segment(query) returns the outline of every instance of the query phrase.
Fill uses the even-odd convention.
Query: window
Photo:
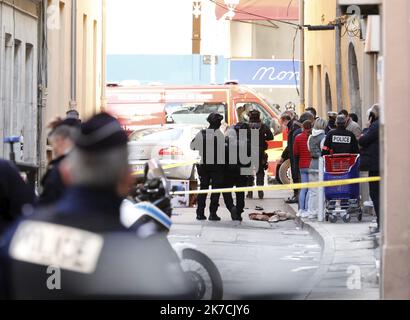
[[[21,112],[21,92],[22,86],[21,82],[22,68],[21,49],[22,45],[20,40],[14,39],[14,56],[13,79],[13,106],[11,109],[11,114],[12,134],[17,135],[21,134],[19,126],[21,127],[22,122],[19,118],[24,115]],[[20,161],[21,159],[21,155],[18,155]]]
[[[10,122],[11,118],[12,98],[12,90],[11,86],[12,82],[12,69],[13,47],[13,42],[11,34],[5,34],[4,51],[4,67],[3,71],[0,75],[2,78],[2,105],[2,117],[3,123],[0,124],[1,128],[1,139],[0,143],[3,143],[3,138],[11,135],[11,131]],[[3,155],[5,155],[6,148],[2,148]]]
[[[265,109],[264,107],[257,103],[237,103],[236,105],[237,117],[239,122],[249,122],[249,117],[248,115],[249,111],[256,109],[257,110],[261,113],[261,119],[263,123],[269,127],[271,126],[272,117],[271,116]]]
[[[85,13],[83,16],[83,44],[82,51],[83,49],[82,56],[82,73],[83,71],[82,78],[82,106],[83,110],[86,110],[87,102],[87,97],[88,69],[88,36],[88,17]]]
[[[20,111],[24,114],[24,144],[25,160],[35,164],[37,152],[36,149],[37,129],[36,131],[37,125],[37,111],[36,113],[37,107],[35,102],[36,91],[35,93],[36,84],[34,78],[35,67],[34,56],[34,48],[32,44],[26,43],[25,48],[24,56],[25,62],[25,76],[24,80],[25,84],[24,109]]]
[[[317,108],[319,114],[322,114],[322,92],[322,66],[318,64],[317,69]]]
[[[166,129],[162,128],[151,128],[153,129],[140,130],[131,135],[130,141],[149,142],[153,141],[158,143],[166,141],[174,141],[180,139],[183,133],[183,129],[167,128]]]
[[[313,66],[309,66],[309,91],[308,102],[309,106],[313,106],[314,104],[313,98],[314,92],[313,94],[314,80],[314,68]]]
[[[225,122],[227,118],[227,107],[225,103],[170,103],[165,106],[165,110],[167,117],[167,123],[184,124],[191,124],[206,125],[208,124],[207,120],[208,116],[212,113],[218,113],[222,115]]]

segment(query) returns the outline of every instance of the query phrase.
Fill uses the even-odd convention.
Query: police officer
[[[339,154],[359,154],[360,152],[358,142],[354,133],[346,129],[346,124],[347,118],[343,115],[339,115],[336,120],[336,124],[337,128],[329,132],[326,138],[322,151],[322,155]]]
[[[62,180],[60,172],[60,165],[67,155],[73,148],[75,135],[80,125],[80,121],[72,118],[67,118],[67,119],[54,122],[51,126],[52,128],[48,136],[48,140],[52,148],[53,152],[55,158],[49,163],[46,173],[41,181],[42,192],[36,202],[36,206],[45,206],[53,204],[61,198],[66,188]]]
[[[11,162],[5,161],[0,159],[0,231],[0,235],[5,228],[22,214],[24,206],[31,206],[34,202],[34,191],[24,182],[15,166]]]
[[[5,270],[4,276],[0,275],[0,288],[6,288],[7,299],[95,299],[144,298],[158,298],[177,295],[185,293],[185,288],[179,284],[185,282],[182,273],[175,272],[178,260],[167,241],[163,237],[146,240],[139,239],[120,223],[120,208],[123,198],[129,193],[132,182],[131,172],[128,163],[127,136],[118,122],[108,114],[102,113],[83,124],[76,140],[76,146],[61,165],[62,176],[68,187],[63,197],[54,206],[36,209],[34,214],[27,219],[16,224],[0,242],[0,271]],[[171,278],[175,276],[178,280],[174,282]]]
[[[336,119],[338,115],[337,112],[330,111],[329,113],[328,111],[328,124],[326,130],[325,128],[325,133],[327,134],[332,130],[336,129]]]
[[[200,180],[200,190],[208,190],[211,185],[213,189],[219,189],[223,187],[224,180],[223,180],[225,160],[225,138],[220,129],[223,120],[223,116],[218,113],[211,113],[207,119],[209,123],[208,129],[200,131],[191,143],[191,149],[200,152],[201,162],[197,167],[198,173]],[[211,194],[211,197],[209,221],[219,221],[221,220],[217,213],[219,206],[220,194]],[[197,198],[197,220],[201,221],[206,220],[205,211],[207,194],[200,194]]]
[[[241,122],[236,125],[228,129],[225,134],[226,138],[226,169],[224,173],[224,188],[231,188],[235,187],[240,188],[248,186],[251,163],[250,157],[251,155],[251,134],[249,125],[245,122]],[[225,203],[228,208],[235,208],[231,210],[232,220],[237,221],[243,221],[241,216],[244,211],[245,205],[245,192],[236,192],[236,204],[234,207],[232,193],[223,193]]]
[[[268,149],[268,141],[274,140],[274,136],[272,132],[269,127],[262,122],[261,117],[261,113],[257,110],[251,110],[249,113],[249,126],[251,130],[257,130],[259,134],[259,145],[253,147],[258,147],[259,157],[259,164],[258,169],[256,173],[256,182],[257,186],[263,186],[265,178],[265,172],[268,168],[268,156],[266,152]],[[264,199],[264,194],[263,190],[258,192],[259,199]],[[248,198],[253,198],[253,192],[248,192]],[[249,185],[254,185],[254,178],[252,178]]]

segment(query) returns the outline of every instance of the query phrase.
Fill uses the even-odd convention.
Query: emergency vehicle
[[[226,126],[234,125],[240,121],[247,121],[247,111],[255,109],[260,111],[262,120],[267,126],[276,129],[280,121],[280,112],[269,104],[266,100],[250,88],[233,83],[222,85],[194,86],[122,86],[118,84],[109,84],[107,90],[107,111],[118,119],[126,131],[131,132],[148,126],[174,124],[207,125],[207,116],[214,112],[220,113],[223,117]],[[277,134],[274,141],[269,143],[269,163],[268,176],[273,179],[276,175],[277,165],[287,144],[287,132]]]

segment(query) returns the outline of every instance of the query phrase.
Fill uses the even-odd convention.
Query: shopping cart
[[[336,223],[339,215],[345,223],[349,223],[351,221],[351,217],[355,215],[360,222],[363,216],[361,205],[360,187],[358,183],[353,185],[349,185],[332,187],[325,188],[326,210],[326,221],[330,221],[332,223]],[[324,156],[324,180],[329,181],[350,179],[359,178],[360,174],[359,165],[360,167],[360,155],[352,154],[336,154],[338,155]]]

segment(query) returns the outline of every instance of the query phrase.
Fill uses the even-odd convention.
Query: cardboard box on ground
[[[172,207],[175,208],[185,208],[192,207],[196,205],[196,199],[197,199],[196,195],[181,195],[179,196],[174,196],[171,201]],[[176,191],[186,191],[197,190],[198,186],[198,182],[196,181],[182,180],[170,180],[171,190],[175,192]]]

